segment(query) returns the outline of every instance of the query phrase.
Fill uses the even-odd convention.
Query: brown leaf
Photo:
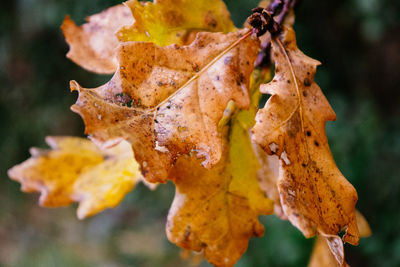
[[[228,102],[232,99],[239,108],[248,108],[250,102],[248,92],[249,77],[253,69],[253,64],[259,45],[257,41],[250,38],[243,41],[236,47],[227,52],[227,49],[241,38],[241,33],[224,34],[220,33],[200,33],[190,46],[177,46],[159,47],[151,43],[130,42],[121,44],[117,52],[120,67],[110,82],[96,89],[84,89],[75,82],[71,83],[71,90],[79,90],[79,99],[72,109],[83,117],[86,125],[86,131],[95,141],[106,145],[124,139],[132,144],[137,161],[141,164],[142,172],[150,182],[165,182],[170,167],[179,155],[194,152],[200,157],[204,158],[203,165],[209,167],[215,165],[221,158],[223,138],[218,130],[218,123]]]
[[[286,29],[281,48],[277,40],[273,41],[273,54],[275,61],[275,78],[266,85],[261,86],[261,91],[272,95],[264,108],[259,111],[256,118],[256,124],[253,130],[253,137],[255,142],[261,145],[266,152],[271,155],[275,154],[280,157],[280,172],[278,184],[282,207],[292,224],[301,230],[306,237],[314,236],[317,232],[324,236],[329,238],[331,248],[336,248],[338,244],[336,237],[339,232],[346,230],[344,241],[356,245],[359,240],[359,235],[356,222],[355,209],[357,194],[354,188],[343,176],[338,169],[331,155],[325,132],[325,121],[337,119],[335,114],[314,79],[316,68],[320,63],[304,55],[297,47],[294,33],[292,29]],[[339,254],[337,252],[337,259],[341,258]]]
[[[131,191],[137,182],[141,181],[138,165],[133,158],[132,150],[127,142],[122,142],[117,146],[104,150],[100,150],[90,141],[84,138],[66,137],[47,137],[46,141],[50,146],[52,150],[31,149],[32,158],[10,169],[8,173],[11,178],[21,183],[22,191],[29,192],[41,192],[40,204],[45,207],[54,207],[65,206],[75,201],[80,203],[77,214],[80,219],[93,215],[107,208],[114,207],[120,203],[125,195]]]
[[[71,48],[66,56],[77,64],[90,71],[103,74],[110,74],[116,71],[118,64],[115,54],[115,50],[119,43],[115,34],[117,30],[123,26],[132,24],[134,20],[129,8],[121,4],[112,7],[98,14],[87,17],[88,22],[78,27],[67,15],[61,27],[61,28],[68,44]]]

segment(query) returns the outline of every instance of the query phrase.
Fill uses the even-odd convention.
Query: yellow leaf
[[[356,216],[357,224],[360,235],[360,237],[364,238],[368,237],[372,235],[372,231],[367,220],[366,219],[360,211],[356,210]]]
[[[79,91],[79,99],[71,109],[80,114],[85,121],[86,131],[95,141],[106,145],[124,139],[131,143],[136,157],[147,180],[151,182],[165,182],[170,168],[179,155],[196,152],[199,158],[203,158],[203,166],[210,167],[214,165],[221,159],[223,138],[218,128],[219,122],[229,101],[233,100],[238,108],[248,108],[250,103],[248,88],[250,77],[259,46],[258,41],[251,38],[242,39],[243,32],[229,34],[215,33],[199,33],[195,41],[188,46],[176,46],[160,47],[150,43],[129,42],[121,44],[118,49],[119,69],[109,83],[95,89],[84,89],[75,82],[71,82],[71,89]]]
[[[254,169],[248,166],[248,169],[252,171],[257,170],[257,177],[258,183],[261,189],[270,199],[274,201],[274,214],[282,219],[287,219],[282,210],[277,185],[277,181],[279,173],[279,159],[275,156],[270,156],[257,145],[253,143],[252,148],[258,160],[260,166]],[[241,125],[246,125],[246,127],[253,127],[255,122],[254,118],[259,108],[259,101],[261,97],[261,92],[257,89],[264,83],[270,81],[271,77],[269,68],[262,70],[257,70],[253,71],[251,88],[253,92],[252,99],[252,104],[250,110],[242,110],[238,115],[238,120]]]
[[[313,251],[308,265],[310,267],[336,267],[340,266],[332,253],[327,241],[323,236],[318,235],[314,245]],[[371,230],[367,221],[361,213],[357,209],[356,211],[357,225],[360,233],[360,237],[367,237],[371,235]],[[343,246],[339,245],[338,249],[341,250],[340,253],[344,259],[344,253]],[[343,266],[348,266],[346,262],[343,262]]]
[[[326,240],[323,236],[318,235],[314,245],[313,251],[309,262],[308,267],[339,267],[341,266],[337,261],[331,251]],[[346,262],[343,266],[347,266]]]
[[[120,29],[117,35],[120,41],[143,41],[152,42],[158,45],[163,46],[174,44],[187,44],[191,42],[191,33],[203,31],[227,33],[236,30],[230,18],[230,14],[222,0],[156,0],[153,2],[140,2],[136,0],[131,0],[125,3],[131,9],[135,22],[132,26],[127,26]]]
[[[129,25],[134,22],[129,8],[123,5],[116,5],[100,13],[87,18],[88,22],[78,27],[67,15],[61,27],[66,40],[70,47],[67,57],[77,64],[90,71],[103,74],[110,74],[115,72],[118,65],[115,55],[115,50],[118,45],[118,40],[115,34],[118,29],[125,25]]]
[[[354,188],[343,176],[338,169],[331,155],[325,132],[325,121],[337,119],[335,114],[314,79],[316,68],[320,63],[304,55],[297,47],[294,33],[292,29],[286,29],[282,42],[275,38],[272,43],[272,52],[275,62],[275,77],[270,83],[261,86],[261,91],[272,95],[263,109],[258,112],[253,130],[255,142],[259,144],[270,155],[277,154],[280,158],[280,171],[278,183],[278,188],[283,209],[291,223],[301,230],[306,237],[314,236],[316,232],[328,238],[331,248],[335,248],[341,241],[337,234],[346,228],[344,241],[356,245],[359,240],[359,235],[356,222],[355,207],[357,200],[357,194]],[[338,253],[337,260],[344,260]]]
[[[203,251],[206,259],[215,266],[233,266],[245,251],[250,237],[262,237],[264,230],[258,219],[258,215],[271,214],[273,210],[273,203],[262,191],[257,180],[257,172],[260,167],[252,148],[249,135],[249,129],[253,123],[259,98],[259,93],[255,93],[252,99],[252,107],[248,110],[239,110],[231,119],[231,127],[228,123],[223,130],[228,139],[223,146],[224,150],[221,160],[211,169],[204,169],[198,160],[190,156],[180,157],[171,172],[171,178],[176,186],[176,195],[168,216],[167,234],[170,241],[186,249],[198,251]],[[228,104],[228,108],[233,106]]]
[[[279,158],[275,156],[271,156],[266,153],[259,145],[253,144],[254,150],[261,166],[261,167],[258,171],[257,175],[259,183],[261,188],[267,195],[270,199],[274,201],[274,214],[278,217],[283,220],[287,220],[288,219],[283,210],[281,204],[280,197],[277,185],[279,176]]]
[[[84,138],[64,137],[47,137],[46,141],[50,146],[52,150],[45,150],[31,149],[32,158],[10,169],[8,173],[11,178],[21,183],[22,190],[26,192],[41,192],[40,204],[45,207],[54,207],[65,206],[73,202],[79,202],[78,215],[80,219],[93,215],[107,208],[114,207],[120,203],[125,195],[131,191],[136,183],[142,179],[137,164],[134,160],[130,145],[126,142],[122,142],[117,146],[104,150],[100,150],[90,141]]]
[[[261,189],[257,178],[260,169],[260,165],[249,136],[249,129],[254,126],[255,120],[255,116],[257,112],[259,102],[261,95],[257,88],[259,88],[260,84],[269,79],[269,73],[264,74],[257,70],[255,70],[252,76],[250,87],[251,99],[251,103],[248,110],[240,110],[232,121],[231,125],[229,141],[230,142],[229,153],[229,157],[230,163],[228,169],[232,176],[232,180],[228,190],[239,195],[248,195],[249,197],[250,204],[254,209],[262,214],[267,210],[271,209],[271,202],[266,202],[265,199],[266,195]]]

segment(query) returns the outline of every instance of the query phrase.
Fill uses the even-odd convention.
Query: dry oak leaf
[[[115,54],[115,50],[119,43],[115,34],[120,27],[132,24],[134,20],[129,8],[124,5],[120,4],[105,10],[98,14],[93,15],[87,18],[88,22],[80,26],[76,25],[69,16],[65,18],[61,28],[68,44],[70,47],[67,57],[77,64],[90,71],[102,74],[111,74],[116,71],[118,64]]]
[[[164,46],[172,44],[187,44],[191,42],[194,33],[202,31],[207,32],[222,32],[226,33],[234,31],[235,28],[230,18],[230,14],[222,0],[156,0],[153,2],[140,2],[136,0],[130,0],[125,3],[131,10],[135,21],[133,25],[124,27],[119,30],[117,34],[118,39],[123,42],[130,41],[147,41],[152,42],[160,46]]]
[[[138,164],[134,161],[132,150],[129,143],[123,142],[116,146],[105,150],[100,150],[88,139],[73,137],[47,137],[46,141],[52,150],[42,150],[35,148],[31,149],[31,158],[9,170],[8,174],[12,179],[21,183],[22,192],[40,192],[40,205],[46,207],[57,207],[69,205],[73,202],[79,202],[79,207],[77,212],[78,218],[82,219],[100,212],[105,209],[117,206],[122,200],[124,196],[132,190],[137,182],[141,181],[142,177],[140,173]]]
[[[239,108],[249,108],[248,84],[259,45],[258,41],[250,38],[241,41],[242,32],[228,34],[218,33],[199,33],[193,43],[188,46],[173,45],[166,47],[159,47],[152,43],[132,42],[121,43],[117,51],[119,68],[110,82],[96,89],[84,89],[75,82],[71,82],[71,90],[79,90],[79,97],[72,110],[80,114],[86,124],[86,131],[95,142],[106,146],[124,139],[131,143],[137,160],[141,166],[142,172],[149,182],[166,182],[169,169],[179,155],[195,152],[198,157],[204,158],[203,165],[210,168],[221,159],[223,138],[218,130],[218,124],[229,101],[234,101]],[[235,48],[229,49],[235,42],[240,42]]]
[[[230,131],[223,145],[223,155],[220,161],[212,169],[207,169],[201,166],[200,162],[193,157],[188,156],[180,157],[171,172],[171,180],[176,184],[176,194],[168,216],[167,233],[169,240],[182,248],[204,252],[204,257],[212,264],[216,266],[233,266],[247,249],[249,238],[262,236],[264,232],[263,227],[258,220],[259,215],[271,214],[273,210],[273,203],[262,191],[257,180],[257,172],[260,167],[256,156],[253,151],[249,135],[249,128],[253,125],[256,109],[250,108],[250,110],[241,110],[233,116],[230,126],[225,126],[223,132]],[[255,96],[252,102],[258,104],[259,97]],[[253,114],[252,118],[249,113]]]
[[[343,240],[355,245],[359,243],[359,235],[356,222],[355,207],[357,200],[357,194],[354,188],[343,176],[338,169],[331,154],[325,132],[325,123],[329,120],[335,120],[336,116],[319,87],[314,81],[314,76],[319,62],[306,56],[297,48],[294,31],[286,28],[281,45],[275,38],[272,43],[272,52],[275,62],[275,78],[269,83],[260,87],[262,92],[272,95],[263,109],[259,111],[256,117],[256,124],[253,130],[253,140],[260,145],[270,155],[275,154],[280,157],[280,167],[278,183],[278,188],[283,209],[291,223],[301,230],[306,237],[314,236],[317,232],[330,240],[331,249],[334,250],[341,241],[337,234],[343,230],[347,230]]]

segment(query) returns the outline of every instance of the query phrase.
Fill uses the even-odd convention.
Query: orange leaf
[[[86,131],[96,142],[106,145],[125,139],[131,143],[137,160],[140,164],[143,173],[150,182],[165,182],[170,168],[179,155],[196,152],[198,157],[204,158],[203,165],[209,167],[215,165],[221,158],[223,138],[218,130],[218,125],[228,101],[233,100],[239,108],[249,108],[248,84],[259,45],[257,41],[249,38],[241,41],[242,33],[199,33],[195,41],[190,46],[177,46],[159,47],[151,43],[130,42],[121,44],[117,52],[120,67],[110,82],[96,89],[84,89],[75,82],[71,82],[71,89],[79,91],[79,99],[72,109],[83,117],[86,127]]]
[[[256,175],[248,177],[245,181],[240,181],[242,177],[235,176],[235,168],[231,165],[240,164],[235,161],[234,151],[228,148],[233,145],[226,143],[224,147],[223,158],[211,169],[205,169],[196,158],[188,156],[181,157],[176,163],[171,173],[172,180],[176,186],[175,198],[168,216],[167,233],[169,240],[183,248],[198,251],[204,251],[205,258],[215,266],[233,266],[246,250],[250,237],[261,237],[264,232],[263,226],[258,220],[259,215],[272,213],[272,202],[261,191],[257,182]],[[242,156],[242,163],[248,164],[252,157]],[[238,189],[234,183],[242,182],[242,188]]]

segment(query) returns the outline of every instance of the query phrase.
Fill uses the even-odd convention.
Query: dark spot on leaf
[[[318,141],[314,141],[315,146],[317,146],[318,148],[319,144]]]
[[[304,80],[304,85],[307,86],[307,87],[311,85],[311,83],[310,79],[306,78]]]
[[[309,131],[306,132],[307,136],[311,136],[311,132]]]

